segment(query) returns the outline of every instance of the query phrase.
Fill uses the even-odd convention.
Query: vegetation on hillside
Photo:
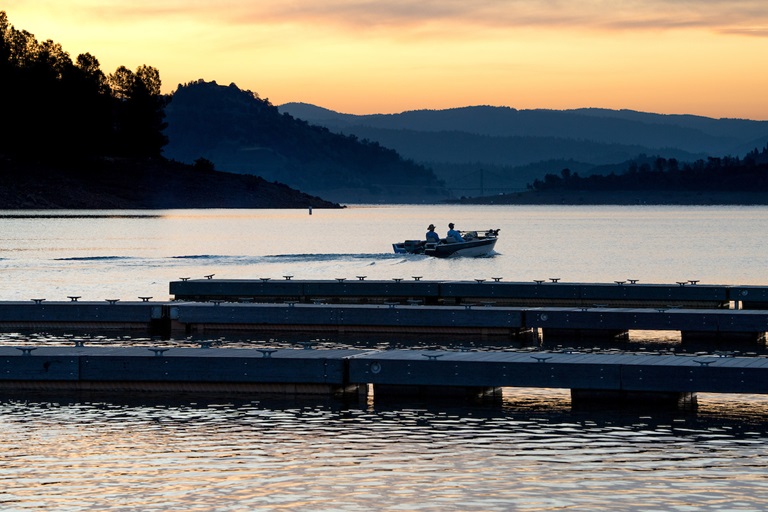
[[[347,201],[362,197],[368,200],[379,198],[410,200],[443,198],[449,195],[430,169],[404,159],[396,152],[372,141],[333,133],[326,128],[313,125],[280,112],[274,105],[254,92],[239,89],[236,85],[221,86],[213,82],[200,80],[180,86],[173,94],[167,112],[169,144],[165,152],[167,157],[187,162],[203,157],[215,163],[216,167],[226,171],[258,174],[270,180],[280,181],[301,189]]]
[[[159,70],[143,64],[133,72],[122,65],[109,75],[101,71],[98,59],[89,53],[81,54],[73,61],[61,45],[51,40],[39,42],[28,31],[15,29],[9,22],[5,12],[0,11],[0,92],[5,130],[0,142],[0,154],[28,159],[57,162],[102,157],[159,157],[167,140],[163,134],[165,98],[161,95]]]
[[[755,149],[746,154],[743,158],[731,157],[701,159],[691,163],[681,163],[676,160],[657,157],[641,163],[633,162],[622,174],[594,175],[583,177],[567,168],[563,169],[560,174],[546,174],[542,180],[536,179],[528,187],[535,191],[617,191],[634,190],[730,192],[768,192],[768,145],[761,150]]]
[[[50,40],[39,43],[31,33],[12,27],[5,12],[0,11],[0,108],[3,114],[3,135],[0,139],[0,203],[6,209],[25,208],[206,208],[215,207],[270,208],[340,207],[335,204],[276,183],[270,183],[257,176],[234,175],[215,171],[212,163],[200,158],[191,166],[168,161],[161,154],[167,139],[164,133],[167,97],[162,95],[159,70],[142,64],[134,72],[121,65],[112,74],[105,74],[94,56],[88,53],[81,54],[73,61],[61,45]]]

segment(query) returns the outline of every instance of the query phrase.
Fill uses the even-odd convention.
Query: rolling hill
[[[216,168],[223,171],[257,175],[269,181],[277,181],[308,193],[339,202],[352,203],[433,202],[447,198],[451,195],[430,169],[401,157],[398,153],[375,142],[352,135],[341,135],[278,111],[276,107],[252,92],[240,90],[236,85],[224,86],[202,80],[181,86],[174,92],[166,109],[167,135],[169,142],[164,151],[164,157],[188,163],[204,158],[214,163]]]

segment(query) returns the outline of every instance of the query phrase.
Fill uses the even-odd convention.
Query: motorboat
[[[500,229],[488,229],[485,230],[460,231],[463,241],[456,241],[452,238],[443,238],[438,242],[428,242],[424,240],[408,240],[392,244],[395,254],[422,254],[437,257],[473,257],[486,256],[494,250]]]

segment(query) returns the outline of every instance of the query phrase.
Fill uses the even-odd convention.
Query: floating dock
[[[161,327],[159,323],[163,317],[163,304],[146,300],[131,302],[121,302],[117,299],[111,299],[95,302],[86,302],[77,300],[61,301],[50,301],[41,298],[23,302],[17,301],[0,302],[0,331],[7,332],[17,329],[28,330],[68,329],[148,331]]]
[[[0,330],[7,332],[18,330],[125,331],[167,337],[209,334],[235,331],[257,333],[293,332],[343,334],[460,335],[517,339],[530,336],[533,331],[540,332],[544,342],[560,342],[609,339],[625,336],[632,330],[679,331],[682,341],[720,341],[726,347],[732,342],[763,344],[768,325],[768,310],[748,310],[657,308],[611,308],[602,306],[593,308],[540,307],[536,308],[471,306],[446,306],[383,304],[345,304],[177,302],[160,303],[130,302],[115,304],[80,302],[52,302],[48,303],[0,302]]]
[[[575,400],[598,400],[604,397],[627,399],[650,397],[680,400],[690,399],[696,392],[731,393],[768,393],[768,358],[617,354],[560,353],[542,352],[467,352],[394,350],[383,352],[368,352],[349,359],[350,382],[371,383],[376,392],[414,393],[431,394],[448,387],[487,392],[502,387],[570,388]]]
[[[165,392],[268,392],[294,394],[342,394],[346,392],[348,380],[346,358],[361,352],[354,350],[300,350],[248,349],[109,347],[84,346],[80,344],[74,347],[0,347],[0,389],[12,390],[69,391],[104,391],[123,392],[142,391]]]
[[[173,329],[180,332],[191,333],[216,332],[226,330],[247,330],[325,332],[344,334],[357,333],[422,334],[451,334],[516,336],[528,330],[523,321],[524,310],[520,308],[474,308],[462,306],[430,306],[387,304],[321,304],[207,303],[173,303],[170,308]]]
[[[500,279],[465,281],[425,281],[415,275],[412,280],[370,281],[359,275],[354,280],[300,281],[287,276],[279,280],[214,280],[212,275],[200,280],[183,280],[169,283],[174,301],[151,302],[149,296],[126,302],[115,299],[88,302],[74,296],[60,302],[37,298],[21,302],[0,302],[0,331],[53,329],[139,331],[163,337],[239,330],[251,333],[285,331],[312,333],[340,333],[445,334],[517,337],[537,331],[546,340],[579,341],[596,336],[613,339],[632,330],[679,331],[683,340],[714,340],[725,350],[735,342],[764,345],[768,324],[768,287],[704,285],[692,280],[669,285],[619,281],[612,284],[560,282],[557,278],[529,283],[504,282]],[[471,351],[221,349],[202,342],[201,348],[94,347],[76,341],[75,346],[0,346],[0,388],[9,391],[29,390],[193,392],[366,395],[371,389],[377,398],[394,395],[463,396],[495,395],[504,387],[570,388],[574,403],[605,399],[690,402],[697,392],[734,393],[768,393],[768,357],[723,357],[529,351]]]
[[[412,280],[368,281],[359,276],[356,280],[304,281],[290,279],[228,280],[203,279],[170,282],[170,289],[176,299],[168,302],[150,302],[148,296],[132,303],[113,299],[89,303],[72,296],[69,301],[56,302],[43,299],[0,303],[0,330],[136,330],[164,337],[219,333],[229,331],[358,334],[371,333],[408,335],[431,334],[479,336],[522,340],[541,337],[544,342],[571,343],[592,340],[627,339],[629,331],[679,331],[682,342],[714,342],[726,348],[733,344],[764,345],[768,322],[768,287],[703,285],[693,281],[666,285],[618,282],[613,284],[544,282],[514,283],[499,281],[424,281],[417,277]]]
[[[374,397],[408,394],[433,397],[497,395],[502,387],[570,388],[574,401],[599,401],[608,396],[616,400],[648,399],[690,403],[698,392],[768,394],[768,357],[736,357],[534,352],[486,352],[397,350],[385,351],[363,350],[251,349],[207,348],[101,347],[80,345],[51,347],[0,347],[0,390],[11,391],[186,392],[245,393],[273,392],[295,394],[367,395],[372,390]]]
[[[630,330],[679,330],[683,341],[742,342],[764,344],[768,323],[764,312],[768,309],[768,287],[752,286],[703,285],[694,279],[671,284],[642,284],[633,279],[611,283],[567,283],[555,278],[530,282],[506,282],[498,277],[468,281],[426,281],[417,275],[409,279],[369,280],[364,276],[323,281],[263,278],[256,280],[217,280],[211,275],[204,279],[186,279],[170,282],[170,291],[176,300],[214,303],[228,309],[219,310],[218,321],[207,321],[187,308],[173,319],[190,333],[224,327],[247,328],[246,314],[232,304],[280,304],[298,308],[291,311],[275,310],[266,322],[278,329],[311,326],[315,329],[343,332],[433,332],[463,334],[500,335],[519,338],[535,331],[542,333],[544,341],[581,341],[587,339],[627,338]],[[324,309],[305,308],[310,305],[323,305]],[[746,311],[763,311],[752,315]],[[284,321],[274,322],[283,315]]]
[[[209,279],[187,279],[170,282],[170,292],[176,300],[191,301],[266,302],[280,302],[293,301],[303,303],[321,302],[340,303],[401,303],[418,302],[428,305],[488,304],[496,306],[516,306],[520,307],[557,306],[592,307],[602,305],[614,307],[656,307],[715,308],[768,309],[768,286],[738,286],[701,284],[698,280],[682,281],[672,284],[642,284],[636,280],[618,281],[611,283],[570,283],[554,278],[529,282],[511,282],[496,278],[465,281],[426,281],[415,275],[411,279],[369,280],[364,276],[358,276],[354,279],[339,278],[334,280],[294,280],[291,275],[280,279],[265,278],[253,280]]]

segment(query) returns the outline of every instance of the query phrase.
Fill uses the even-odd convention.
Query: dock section
[[[476,392],[493,390],[504,387],[568,388],[575,401],[630,400],[671,400],[678,404],[693,401],[697,392],[732,393],[768,393],[768,358],[693,357],[623,354],[535,353],[390,351],[362,354],[350,360],[350,380],[354,382],[370,382],[375,393],[396,394],[432,394],[447,386],[460,387]]]
[[[542,352],[483,352],[411,351],[365,352],[350,359],[350,382],[369,382],[375,386],[439,386],[563,388],[602,391],[751,393],[768,393],[768,357],[737,357],[564,353]]]
[[[540,330],[545,342],[572,342],[593,339],[605,339],[625,335],[631,330],[679,331],[683,341],[715,341],[757,344],[765,342],[765,334],[768,329],[768,311],[750,310],[726,310],[625,308],[520,308],[510,307],[401,305],[397,304],[381,305],[297,304],[175,303],[170,309],[174,332],[188,334],[234,330],[303,331],[307,332],[432,334],[440,333],[519,337],[535,329]]]
[[[519,306],[563,306],[586,307],[604,306],[619,307],[661,307],[712,308],[728,308],[730,304],[727,287],[721,286],[693,284],[686,282],[671,284],[640,284],[636,282],[630,283],[621,281],[609,284],[595,283],[567,283],[554,279],[548,282],[544,281],[528,282],[476,281],[441,282],[439,286],[440,301],[446,303],[484,302],[489,301],[496,305]]]
[[[768,394],[768,357],[738,357],[651,355],[624,353],[561,353],[534,351],[490,352],[398,350],[348,350],[185,348],[125,347],[25,347],[0,347],[0,389],[7,391],[49,390],[56,391],[261,393],[364,395],[371,390],[376,398],[402,394],[426,397],[448,397],[499,394],[506,387],[571,388],[574,400],[598,401],[610,395],[619,400],[633,400],[638,397],[692,401],[696,392]]]
[[[745,308],[766,309],[759,307],[768,305],[768,287],[748,286],[705,285],[694,280],[668,284],[643,284],[633,280],[610,283],[568,283],[555,278],[530,282],[508,282],[498,278],[463,281],[426,281],[417,276],[410,279],[369,280],[360,275],[355,279],[340,279],[323,281],[284,279],[235,280],[223,279],[199,279],[170,282],[170,292],[176,300],[193,301],[272,302],[295,301],[305,303],[321,300],[333,303],[374,303],[419,301],[424,304],[441,305],[460,305],[470,303],[488,303],[500,306],[522,307],[543,306],[563,306],[586,307],[605,305],[613,307],[646,307],[729,308],[734,302],[743,303]]]
[[[768,310],[653,308],[569,307],[544,307],[532,308],[470,305],[455,306],[390,303],[386,304],[276,303],[190,302],[174,301],[166,303],[139,302],[114,304],[76,302],[44,303],[0,303],[0,329],[10,333],[16,330],[127,331],[168,338],[236,331],[255,333],[292,332],[344,334],[384,333],[401,335],[442,334],[477,336],[537,343],[540,335],[544,343],[571,343],[627,337],[630,331],[679,331],[683,342],[716,342],[723,350],[733,344],[758,346],[765,343],[765,335],[768,330]]]
[[[555,278],[530,282],[505,282],[501,278],[477,279],[470,281],[425,281],[416,275],[410,280],[397,278],[387,281],[366,280],[365,276],[357,276],[355,280],[303,281],[287,276],[283,279],[233,280],[198,279],[170,282],[170,291],[178,301],[212,302],[221,305],[235,303],[306,305],[326,305],[324,321],[315,310],[303,309],[308,316],[272,325],[281,329],[314,326],[319,329],[343,332],[452,332],[471,332],[483,335],[508,334],[516,338],[540,331],[545,342],[568,343],[590,340],[627,339],[630,330],[680,330],[683,342],[699,342],[764,344],[767,327],[763,313],[751,315],[745,311],[766,311],[768,304],[768,287],[752,286],[704,285],[695,280],[666,284],[640,284],[637,280],[617,281],[613,283],[567,283]],[[244,328],[249,323],[234,320],[242,314],[218,322],[204,323],[201,317],[180,316],[178,324],[190,331],[219,328],[225,326]],[[356,305],[372,308],[385,304],[394,311],[387,312],[368,308],[365,313],[351,309]],[[461,314],[455,308],[464,307],[468,312]],[[362,317],[364,323],[356,322],[355,317]]]
[[[579,340],[591,337],[605,337],[622,335],[632,330],[679,331],[683,342],[690,341],[706,341],[743,342],[756,344],[765,342],[765,334],[768,329],[768,312],[761,310],[732,310],[716,309],[712,310],[665,308],[650,309],[646,308],[631,309],[598,307],[599,308],[538,308],[526,310],[524,323],[527,327],[541,329],[544,340]]]
[[[627,338],[630,331],[679,331],[683,342],[713,341],[726,349],[732,343],[764,345],[768,324],[768,310],[759,307],[768,303],[768,287],[703,285],[684,281],[671,286],[619,282],[614,284],[545,282],[521,283],[498,281],[424,281],[417,277],[411,280],[369,281],[360,276],[356,280],[304,281],[290,279],[230,280],[204,279],[169,283],[176,300],[165,302],[107,300],[89,303],[72,296],[67,303],[35,299],[25,302],[0,302],[0,331],[57,329],[139,331],[164,338],[226,331],[336,333],[446,334],[501,337],[532,342],[574,343],[582,341]],[[541,305],[512,305],[521,302]],[[563,306],[563,301],[578,305]]]
[[[121,302],[117,299],[94,302],[83,302],[71,299],[65,302],[49,301],[42,299],[33,299],[29,301],[0,302],[0,329],[6,332],[15,329],[34,329],[38,330],[65,329],[123,330],[127,331],[136,330],[147,331],[152,330],[156,323],[158,328],[163,316],[163,303],[145,301],[131,302]]]
[[[177,300],[190,301],[264,302],[292,302],[309,303],[320,302],[343,303],[370,303],[403,302],[418,300],[428,303],[436,303],[439,297],[439,282],[430,281],[395,279],[386,281],[378,280],[366,280],[363,275],[353,280],[344,279],[326,280],[299,280],[289,279],[275,280],[266,278],[257,280],[233,279],[200,279],[180,281],[172,281],[169,286],[171,295]]]
[[[753,309],[768,310],[768,287],[764,286],[730,286],[728,289],[729,300],[738,306],[744,309]]]
[[[187,303],[175,303],[170,306],[173,330],[187,334],[228,330],[250,330],[327,332],[342,333],[437,333],[515,336],[526,330],[523,324],[523,310],[512,308],[475,308],[460,306],[447,307],[388,304],[314,304],[292,303],[283,304]]]
[[[83,346],[73,347],[0,347],[0,389],[41,390],[195,392],[268,392],[294,394],[335,394],[358,393],[357,386],[348,383],[347,358],[362,352],[354,350],[277,350],[269,348],[252,349],[178,348],[117,347],[113,348]]]

